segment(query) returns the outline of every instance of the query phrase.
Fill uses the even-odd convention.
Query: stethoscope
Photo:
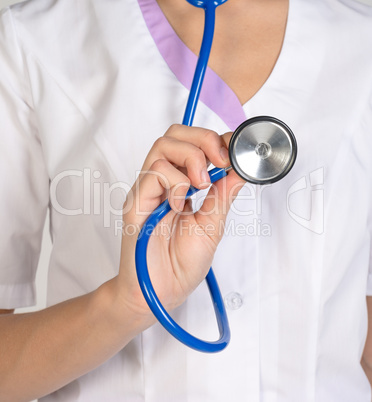
[[[281,121],[273,117],[259,116],[250,119],[242,123],[234,132],[229,143],[229,155],[231,164],[230,168],[214,168],[208,172],[212,183],[225,177],[230,169],[234,169],[237,174],[248,182],[261,185],[276,182],[285,176],[291,169],[295,161],[297,153],[297,147],[295,138],[289,127]],[[220,335],[217,341],[210,342],[202,340],[185,331],[173,320],[160,302],[150,280],[147,263],[147,247],[151,234],[155,227],[171,209],[167,199],[151,214],[145,223],[138,237],[135,256],[137,275],[142,292],[152,312],[165,329],[181,342],[196,350],[206,352],[217,352],[223,350],[228,344],[230,340],[230,330],[223,300],[212,267],[208,273],[206,279],[215,311]],[[202,44],[182,124],[191,126],[194,116],[210,54],[214,32],[216,8],[228,0],[187,0],[190,4],[205,9],[205,23]],[[186,198],[196,193],[198,189],[190,186]]]

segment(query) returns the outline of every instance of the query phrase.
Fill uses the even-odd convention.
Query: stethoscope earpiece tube
[[[181,328],[170,316],[162,305],[158,298],[152,285],[148,270],[147,261],[147,247],[150,236],[155,227],[166,214],[171,210],[167,199],[151,214],[145,223],[138,237],[135,254],[135,258],[137,275],[140,286],[145,299],[154,315],[163,326],[169,332],[178,340],[188,346],[196,350],[209,353],[218,352],[224,349],[228,344],[230,340],[230,329],[223,299],[215,276],[211,267],[207,275],[206,279],[214,307],[220,334],[220,338],[214,342],[207,342],[193,336]],[[215,13],[216,7],[228,0],[187,0],[193,5],[204,8],[205,12],[205,21],[203,37],[201,49],[192,84],[182,124],[191,126],[194,118],[196,108],[208,62],[213,39],[215,20]],[[210,178],[212,183],[226,176],[226,170],[217,168],[209,172]],[[199,190],[190,187],[186,199]]]
[[[289,127],[281,121],[273,117],[267,116],[260,116],[245,121],[236,129],[231,138],[229,146],[230,168],[215,168],[208,172],[212,183],[226,176],[228,170],[232,168],[236,173],[246,181],[256,184],[264,184],[273,183],[281,179],[288,174],[295,162],[297,153],[297,145],[295,137]],[[138,237],[135,253],[135,258],[138,281],[145,299],[154,315],[167,331],[184,344],[196,350],[210,353],[222,351],[228,344],[230,340],[230,329],[223,299],[215,276],[211,267],[207,275],[206,279],[215,310],[220,336],[219,340],[212,342],[204,341],[195,337],[184,330],[172,319],[161,303],[152,285],[147,266],[147,248],[150,237],[155,227],[171,209],[167,199],[148,217]],[[188,0],[192,5],[205,8],[205,24],[202,45],[183,121],[184,125],[191,127],[210,53],[213,37],[216,7],[228,0]],[[199,190],[191,186],[186,197],[187,199]]]
[[[135,253],[135,258],[137,275],[142,292],[152,312],[165,329],[181,342],[190,347],[199,351],[211,353],[218,352],[224,349],[228,344],[230,340],[230,329],[223,299],[215,276],[211,268],[206,277],[207,284],[209,289],[215,311],[220,334],[220,338],[214,342],[204,341],[190,334],[180,327],[170,316],[161,303],[152,285],[148,270],[147,261],[147,248],[150,237],[157,224],[162,220],[171,209],[168,200],[165,200],[149,217],[145,223],[138,237]],[[209,172],[212,183],[226,176],[226,169],[215,168]],[[185,198],[188,198],[199,190],[191,186]]]

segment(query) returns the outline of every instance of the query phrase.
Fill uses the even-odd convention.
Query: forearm
[[[366,340],[362,357],[361,361],[361,365],[364,370],[367,377],[372,387],[372,297],[367,295],[366,299],[366,303],[368,315],[368,330]]]
[[[0,316],[0,401],[27,401],[49,393],[59,388],[93,369],[111,357],[127,344],[133,337],[148,326],[129,310],[115,305],[112,289],[114,283],[108,282],[96,291],[84,296],[76,298],[35,313]]]
[[[361,361],[361,365],[371,385],[371,389],[372,387],[372,365],[369,363],[367,361],[363,356]]]

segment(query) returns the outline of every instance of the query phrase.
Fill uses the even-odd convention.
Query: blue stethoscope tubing
[[[171,209],[168,200],[165,200],[147,219],[138,237],[135,253],[135,259],[137,275],[140,287],[146,301],[154,315],[167,331],[185,345],[198,351],[209,353],[219,352],[226,348],[231,337],[227,314],[218,284],[212,268],[207,273],[206,280],[213,304],[219,329],[220,337],[217,341],[204,341],[188,333],[173,320],[161,303],[152,285],[148,270],[147,259],[147,249],[150,236],[157,225]],[[228,0],[186,0],[190,3],[205,10],[205,23],[201,48],[182,124],[191,126],[193,121],[200,93],[208,62],[213,40],[216,8]],[[226,176],[228,172],[223,168],[214,168],[208,172],[212,184]],[[186,196],[186,200],[199,190],[191,186]]]

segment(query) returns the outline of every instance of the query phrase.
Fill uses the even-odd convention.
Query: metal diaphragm
[[[236,173],[246,181],[257,184],[267,184],[276,182],[286,176],[293,166],[295,162],[297,154],[297,145],[295,137],[290,128],[283,122],[273,117],[267,116],[259,116],[250,119],[244,122],[236,129],[231,138],[229,146],[229,154],[232,167]]]

